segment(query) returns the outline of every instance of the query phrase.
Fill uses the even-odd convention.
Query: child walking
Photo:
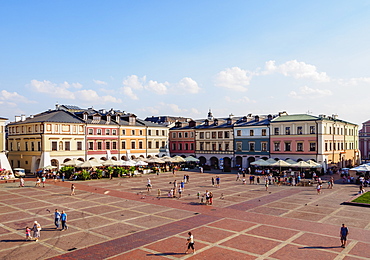
[[[27,225],[26,230],[26,241],[29,240],[31,240],[31,230]]]

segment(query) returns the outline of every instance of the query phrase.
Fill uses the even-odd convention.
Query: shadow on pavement
[[[313,246],[309,247],[301,247],[297,249],[324,249],[337,248],[341,248],[341,246],[330,246],[332,247],[328,246],[330,247],[320,246]]]
[[[184,253],[180,253],[170,252],[166,252],[168,253],[163,253],[151,254],[147,254],[147,256],[164,256],[179,255],[187,255]]]

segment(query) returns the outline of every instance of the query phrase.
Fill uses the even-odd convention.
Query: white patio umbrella
[[[64,166],[75,166],[82,163],[83,161],[77,159],[74,159],[70,160],[62,164]]]
[[[356,167],[355,167],[348,170],[355,171],[359,171],[363,172],[370,171],[370,165],[364,164],[362,165],[360,165]]]
[[[291,159],[288,159],[286,160],[285,161],[291,164],[295,164],[298,162]]]
[[[268,162],[270,164],[277,162],[276,161],[276,160],[272,158],[270,158],[265,161]]]
[[[102,165],[107,166],[117,166],[122,165],[122,162],[121,161],[117,161],[110,159],[105,161],[102,163]]]
[[[293,165],[287,162],[282,160],[279,160],[274,163],[270,164],[270,166],[284,167],[288,167]]]
[[[173,159],[177,160],[173,162],[180,162],[178,163],[182,162],[186,162],[186,161],[183,157],[176,155],[178,156],[173,157]]]
[[[308,163],[304,161],[300,161],[294,164],[291,165],[294,167],[307,168],[311,168],[312,166]]]
[[[187,156],[189,157],[184,158],[186,162],[199,162],[200,160],[192,156]]]
[[[127,167],[136,166],[136,162],[132,160],[128,160],[130,161],[122,161],[121,165],[124,166],[129,166]]]
[[[135,164],[135,166],[146,166],[149,164],[143,161],[137,161]]]
[[[92,160],[88,160],[90,161],[86,161],[78,165],[77,166],[77,167],[86,168],[91,168],[96,167],[103,166],[102,164],[97,162],[98,161]]]
[[[144,162],[151,163],[164,163],[166,162],[158,158],[154,157],[153,157],[148,159]]]
[[[49,165],[42,168],[48,170],[56,169],[58,167]]]
[[[249,164],[256,166],[269,166],[270,164],[270,163],[262,159],[259,159],[259,160],[252,162]]]
[[[307,163],[311,165],[311,168],[320,168],[323,166],[321,164],[317,163],[312,160],[308,160]]]

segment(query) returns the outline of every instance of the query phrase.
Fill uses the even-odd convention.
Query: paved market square
[[[317,194],[314,186],[304,187],[300,186],[270,185],[267,192],[263,184],[256,185],[243,185],[242,181],[236,181],[236,174],[225,174],[217,171],[203,173],[187,171],[180,171],[175,174],[169,173],[130,178],[121,178],[84,181],[75,181],[76,195],[70,196],[70,181],[60,182],[47,181],[45,188],[35,186],[35,180],[27,178],[25,187],[20,188],[18,183],[0,183],[1,200],[0,205],[0,259],[202,259],[370,259],[370,208],[341,205],[358,193],[358,186],[351,184],[342,184],[337,175],[334,189],[324,189],[322,194]],[[185,174],[189,174],[190,179],[180,199],[166,197],[175,179],[180,182]],[[42,226],[40,241],[25,241],[25,226],[31,226],[36,219]],[[55,208],[68,214],[68,230],[64,232],[55,229],[53,214]],[[345,249],[340,247],[339,230],[342,223],[346,224],[350,230],[348,243]],[[201,205],[197,195],[198,191],[203,194],[206,190],[212,191],[214,195],[214,205]],[[196,254],[185,254],[187,234],[190,230],[194,234]],[[212,187],[211,178],[217,175],[222,179],[220,188]],[[146,187],[148,176],[151,180],[153,188],[149,194]],[[157,198],[157,189],[161,189],[161,197]]]

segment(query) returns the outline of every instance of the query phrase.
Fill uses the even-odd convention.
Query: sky
[[[56,103],[74,105],[84,108],[108,109],[112,108],[136,114],[140,118],[162,115],[190,117],[196,119],[205,118],[210,108],[215,117],[225,117],[231,114],[238,116],[264,114],[274,114],[285,111],[289,114],[306,113],[314,115],[337,115],[340,119],[359,124],[370,119],[369,97],[370,91],[370,1],[347,1],[335,0],[291,1],[205,0],[171,1],[127,0],[87,1],[13,1],[0,2],[0,116],[14,122],[14,116],[23,114],[30,116],[54,108]]]

